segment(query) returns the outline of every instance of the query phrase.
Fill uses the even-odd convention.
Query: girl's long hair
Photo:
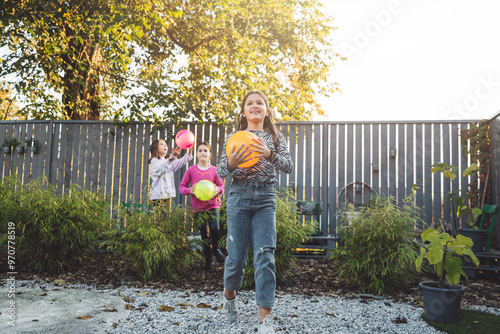
[[[164,139],[158,139],[154,141],[153,141],[149,149],[150,154],[150,158],[148,160],[148,164],[150,164],[152,159],[155,158],[160,158],[160,156],[158,152],[158,146],[160,141]]]
[[[243,99],[240,112],[238,116],[237,123],[237,130],[246,130],[248,126],[248,122],[246,118],[247,117],[243,117],[244,110],[244,106],[249,95],[254,94],[259,94],[263,99],[265,103],[268,115],[265,116],[264,122],[263,126],[264,130],[272,134],[274,142],[276,148],[278,144],[278,138],[275,126],[274,127],[273,115],[271,110],[269,106],[269,102],[266,96],[261,92],[257,90],[254,90],[247,93]]]

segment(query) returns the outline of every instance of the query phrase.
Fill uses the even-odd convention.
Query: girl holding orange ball
[[[235,322],[237,318],[235,299],[235,291],[241,287],[245,268],[247,264],[248,248],[252,247],[254,259],[256,301],[259,308],[259,318],[258,333],[273,333],[271,311],[274,304],[276,283],[274,252],[276,248],[276,200],[275,187],[277,170],[290,174],[293,169],[293,163],[287,148],[287,143],[283,135],[277,132],[273,123],[273,118],[267,97],[261,91],[251,91],[244,97],[238,117],[237,130],[253,133],[256,137],[247,144],[238,143],[231,145],[231,136],[238,132],[231,133],[226,140],[220,158],[217,172],[221,178],[231,175],[232,183],[227,198],[227,247],[228,255],[225,262],[223,302],[223,311],[230,322]],[[252,160],[253,165],[249,166],[245,164]]]

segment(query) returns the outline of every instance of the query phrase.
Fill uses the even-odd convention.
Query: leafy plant
[[[491,151],[490,126],[488,120],[482,120],[476,123],[471,122],[468,130],[462,130],[461,135],[462,149],[464,157],[469,157],[471,162],[477,166],[476,172],[476,176],[468,186],[468,191],[476,196],[470,200],[471,206],[482,208],[483,204],[488,200],[491,188],[490,184],[491,182],[490,174],[491,168]]]
[[[297,260],[294,254],[294,249],[298,248],[304,241],[307,241],[317,228],[317,222],[307,223],[303,225],[298,223],[298,219],[299,213],[297,209],[296,200],[293,190],[289,189],[276,195],[276,220],[277,242],[275,253],[276,275],[277,282],[282,281],[290,275],[290,269],[293,267]],[[250,248],[247,262],[248,264],[245,271],[242,287],[244,289],[252,287],[255,284],[254,277],[255,272],[253,264],[253,255]],[[226,199],[224,199],[221,208],[221,227],[227,228],[226,203]],[[221,238],[222,245],[226,246],[226,235]]]
[[[18,217],[22,214],[21,205],[21,191],[18,190],[23,186],[19,176],[12,176],[0,180],[0,248],[3,253],[7,245],[7,240],[8,226],[9,222],[15,222]]]
[[[38,140],[33,138],[30,138],[25,141],[25,142],[28,147],[37,147],[39,146],[39,142]]]
[[[10,140],[9,140],[6,138],[3,143],[2,146],[5,147],[14,147],[19,145],[20,143],[17,139],[13,138]]]
[[[363,290],[371,293],[382,294],[393,288],[406,287],[416,279],[416,273],[413,264],[418,254],[412,236],[415,224],[421,221],[421,210],[415,205],[413,194],[404,199],[401,209],[397,206],[393,197],[376,196],[364,206],[359,209],[358,214],[349,216],[349,225],[345,223],[340,227],[341,240],[344,244],[335,249],[329,258],[337,267],[337,273],[339,277],[347,280],[350,284],[358,286]],[[354,205],[349,205],[346,210],[343,219],[346,223],[346,215],[354,211]]]
[[[57,196],[54,188],[44,179],[35,180],[24,186],[17,180],[12,178],[3,183],[0,193],[0,204],[4,205],[0,219],[0,225],[4,231],[9,222],[14,222],[16,227],[16,243],[18,254],[20,258],[28,259],[28,265],[38,271],[62,271],[70,264],[82,258],[88,251],[92,250],[96,242],[96,233],[109,223],[108,202],[101,194],[90,192],[73,184],[63,196]]]
[[[459,283],[461,276],[468,278],[462,268],[462,257],[466,255],[470,257],[475,265],[479,266],[479,261],[470,248],[474,244],[470,238],[458,234],[455,238],[446,233],[433,229],[427,229],[422,233],[421,238],[424,244],[419,255],[415,262],[416,268],[420,273],[424,259],[427,259],[429,263],[433,266],[433,270],[438,278],[440,288],[448,288]]]
[[[451,190],[444,196],[451,201],[454,215],[453,216],[454,222],[456,217],[460,218],[467,213],[470,214],[466,217],[466,221],[471,228],[475,226],[474,215],[478,216],[483,212],[477,205],[480,203],[476,192],[470,187],[466,190],[460,190],[454,181],[456,176],[457,167],[444,163],[434,163],[431,168],[432,173],[441,172],[445,178],[449,178],[451,185]],[[463,177],[474,176],[478,173],[478,167],[476,163],[472,163],[462,174]]]
[[[489,136],[490,128],[489,124],[487,120],[483,120],[477,123],[470,122],[470,128],[461,130],[462,155],[472,162],[462,173],[462,177],[471,177],[471,182],[467,184],[467,189],[459,189],[455,182],[457,167],[444,163],[434,163],[431,170],[433,173],[442,172],[443,176],[449,179],[451,184],[451,189],[445,196],[451,200],[454,214],[453,219],[456,224],[455,217],[462,218],[467,212],[466,221],[470,228],[477,229],[478,220],[475,218],[482,214],[482,207],[488,197],[491,186],[489,186],[490,181],[491,155],[491,141]]]
[[[197,258],[202,257],[194,250],[199,241],[187,237],[192,233],[185,223],[185,210],[180,207],[170,207],[168,202],[155,207],[154,211],[147,211],[135,210],[127,217],[127,227],[121,239],[122,244],[116,244],[116,249],[123,254],[126,259],[131,260],[144,281],[158,277],[165,277],[177,279],[179,275],[191,269]]]

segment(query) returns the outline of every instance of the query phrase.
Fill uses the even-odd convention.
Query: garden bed
[[[18,274],[16,279],[42,279],[48,281],[62,279],[69,283],[76,283],[87,284],[102,287],[114,287],[125,286],[143,288],[153,288],[175,290],[207,291],[222,291],[223,264],[215,264],[214,270],[206,271],[202,269],[203,265],[201,261],[197,263],[194,269],[177,280],[169,279],[159,279],[146,282],[142,281],[131,264],[118,259],[111,252],[94,252],[85,261],[77,265],[70,266],[67,271],[60,274],[38,273],[27,268],[26,261],[19,258],[16,267]],[[361,297],[365,299],[374,299],[374,296],[366,295],[361,291],[350,287],[346,287],[346,282],[338,278],[332,265],[320,259],[299,259],[296,266],[294,266],[290,277],[284,281],[278,283],[277,294],[295,294],[352,298]],[[494,280],[485,275],[460,283],[467,288],[462,300],[462,306],[477,305],[500,308],[500,282]],[[418,287],[407,291],[394,291],[386,296],[398,302],[407,302],[415,306],[422,307],[422,295]],[[6,259],[1,257],[0,262],[1,271],[0,278],[6,278]]]

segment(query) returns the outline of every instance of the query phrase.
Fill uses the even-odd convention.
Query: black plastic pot
[[[5,146],[4,145],[3,150],[5,154],[9,154],[10,152],[10,147]]]
[[[24,153],[24,146],[16,146],[16,149],[17,153],[22,154]]]
[[[447,289],[439,288],[439,282],[421,282],[419,286],[422,290],[424,305],[425,315],[428,319],[441,322],[457,322],[459,318],[459,313],[461,302],[461,297],[466,288],[459,285],[455,285],[452,287]]]
[[[484,249],[485,242],[487,234],[488,231],[483,229],[476,229],[458,228],[458,233],[466,237],[471,238],[473,242],[473,247],[472,245],[471,250],[474,252],[482,252]]]

